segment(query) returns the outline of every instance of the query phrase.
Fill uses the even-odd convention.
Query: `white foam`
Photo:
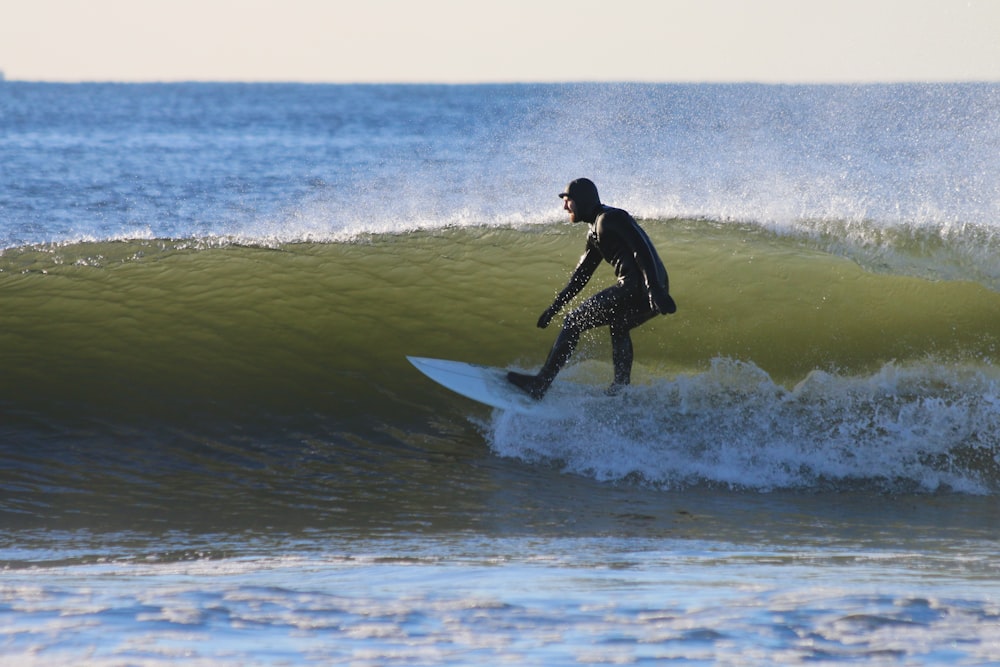
[[[891,363],[870,377],[848,377],[816,371],[791,390],[783,388],[752,363],[716,358],[707,372],[634,385],[622,397],[608,398],[596,392],[592,398],[572,403],[556,403],[545,419],[497,412],[489,428],[489,443],[499,454],[535,462],[553,462],[570,472],[610,481],[631,480],[669,488],[702,483],[760,490],[855,486],[930,491],[949,489],[970,493],[988,493],[998,484],[994,467],[987,464],[1000,450],[1000,374],[990,366],[965,367],[931,362],[903,367]]]

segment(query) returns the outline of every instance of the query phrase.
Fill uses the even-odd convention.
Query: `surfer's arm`
[[[604,259],[596,248],[589,244],[587,250],[581,258],[565,288],[559,293],[551,306],[539,317],[538,328],[546,328],[554,317],[567,304],[586,286],[596,269]]]

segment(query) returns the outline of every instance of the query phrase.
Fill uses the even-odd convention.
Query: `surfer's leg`
[[[634,349],[630,333],[631,330],[652,318],[655,314],[647,305],[641,294],[637,298],[633,293],[632,298],[621,300],[619,310],[612,319],[609,325],[612,345],[612,357],[614,372],[614,380],[607,392],[610,395],[618,394],[625,386],[630,384],[634,355]]]
[[[549,385],[571,357],[577,346],[583,330],[568,323],[564,326],[552,347],[545,363],[539,373],[539,377]]]
[[[508,380],[526,392],[534,398],[539,399],[543,397],[559,372],[568,361],[576,347],[583,329],[579,329],[572,312],[566,319],[563,328],[552,347],[546,360],[538,374],[534,375],[523,374],[512,371],[508,373]]]
[[[614,372],[614,379],[612,384],[608,389],[608,393],[612,395],[617,393],[624,387],[630,384],[634,354],[634,350],[629,327],[613,324],[610,326],[612,346],[612,357]]]
[[[542,398],[559,372],[569,360],[576,347],[583,332],[592,328],[608,325],[621,304],[623,292],[621,286],[614,286],[600,292],[585,300],[580,306],[569,313],[564,320],[563,327],[548,355],[547,360],[537,375],[529,375],[513,372],[508,373],[508,380],[538,400]]]

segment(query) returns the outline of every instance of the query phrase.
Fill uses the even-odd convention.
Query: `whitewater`
[[[48,84],[3,81],[0,92],[0,658],[13,664],[629,664],[670,659],[681,664],[987,664],[1000,661],[996,499],[1000,491],[1000,263],[1000,87],[994,84],[823,86],[582,84],[522,85]],[[579,175],[595,180],[605,202],[631,211],[661,251],[680,310],[637,329],[634,385],[620,397],[603,396],[612,371],[606,330],[587,336],[560,380],[583,385],[536,417],[491,411],[433,385],[405,362],[408,353],[532,370],[542,362],[555,333],[533,326],[584,250],[584,229],[566,223],[557,194]],[[599,268],[591,291],[612,279]]]

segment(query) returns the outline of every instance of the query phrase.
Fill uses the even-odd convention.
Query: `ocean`
[[[14,665],[625,665],[1000,664],[1000,171],[1000,84],[934,84],[835,86],[592,84],[501,85],[55,84],[3,81],[0,90],[0,663]],[[580,175],[595,180],[606,203],[628,209],[650,233],[668,269],[679,312],[636,329],[633,386],[616,397],[603,394],[612,374],[607,330],[588,333],[558,382],[580,385],[532,416],[493,411],[436,386],[407,363],[407,354],[526,369],[540,366],[556,333],[534,326],[584,251],[585,227],[568,223],[557,194]],[[614,280],[607,265],[597,271],[585,295]]]

